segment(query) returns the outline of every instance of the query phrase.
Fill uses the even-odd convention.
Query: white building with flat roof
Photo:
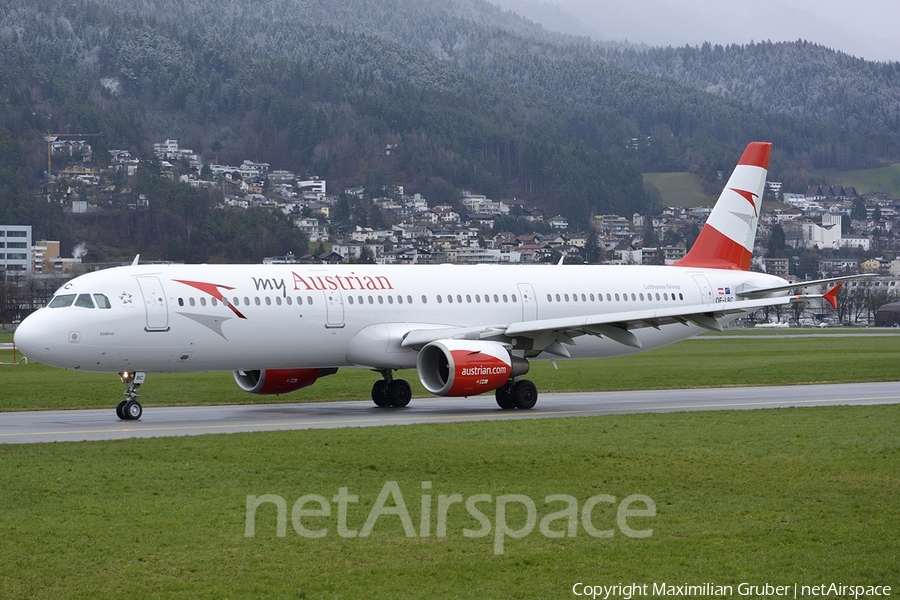
[[[0,225],[0,280],[4,281],[27,276],[32,273],[32,226],[14,225]]]
[[[297,187],[305,194],[312,194],[321,197],[326,196],[326,180],[320,179],[312,179],[308,180],[303,180],[296,183]]]

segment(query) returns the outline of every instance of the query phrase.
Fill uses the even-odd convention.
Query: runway
[[[406,408],[378,408],[370,401],[188,407],[145,407],[140,421],[119,421],[113,409],[0,413],[0,444],[103,440],[245,432],[378,426],[471,421],[599,416],[614,414],[716,410],[737,410],[813,406],[891,404],[900,402],[900,384],[891,382],[849,384],[609,392],[543,394],[533,410],[500,410],[491,395],[468,398],[415,398]]]

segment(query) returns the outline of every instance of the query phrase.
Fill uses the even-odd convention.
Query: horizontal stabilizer
[[[839,284],[833,288],[823,295],[823,298],[828,301],[832,308],[837,309],[838,307],[837,295],[841,288],[843,284]]]

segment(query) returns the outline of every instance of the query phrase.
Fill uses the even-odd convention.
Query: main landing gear
[[[137,420],[141,418],[142,414],[142,407],[138,400],[139,396],[137,390],[144,381],[146,376],[145,372],[136,371],[138,372],[122,372],[120,375],[122,382],[126,384],[126,388],[125,393],[126,399],[121,401],[116,408],[116,413],[119,419],[124,420]]]
[[[495,390],[495,397],[498,405],[503,409],[530,409],[534,407],[537,401],[538,393],[535,385],[532,381],[523,379],[516,381],[510,379],[505,385]]]
[[[380,371],[384,379],[374,382],[372,389],[372,398],[375,404],[380,407],[386,407],[390,406],[399,407],[404,407],[408,405],[411,399],[411,388],[408,382],[402,379],[393,379],[393,372],[389,369],[385,369]]]

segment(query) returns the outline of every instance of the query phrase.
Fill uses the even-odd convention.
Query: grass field
[[[900,197],[900,164],[894,164],[883,168],[852,171],[844,171],[827,174],[823,181],[840,185],[856,187],[857,191],[862,194],[877,192],[886,192],[892,197]]]
[[[900,588],[900,534],[900,405],[661,414],[221,435],[79,443],[0,446],[0,598],[573,598],[572,585],[658,584],[734,585],[732,593],[705,597],[738,597],[737,584],[819,585],[833,583]],[[541,389],[619,389],[900,379],[900,336],[841,337],[834,331],[789,330],[708,336],[644,354],[607,360],[536,363],[531,375]],[[33,364],[0,367],[0,410],[111,405],[122,395],[116,376],[64,371]],[[228,374],[152,375],[143,389],[145,405],[273,400],[240,393]],[[374,373],[345,370],[281,401],[367,396]],[[652,516],[645,500],[624,507],[646,511],[619,519],[620,503],[635,494],[654,504]],[[279,535],[278,509],[272,501],[247,510],[259,496],[284,502],[284,535]],[[303,495],[318,500],[295,505]],[[630,529],[649,535],[631,538]]]
[[[686,207],[713,206],[716,197],[711,197],[703,191],[699,177],[691,173],[681,172],[679,173],[643,173],[644,183],[650,184],[658,189],[662,197],[664,206],[682,206]],[[884,192],[893,197],[900,197],[900,164],[894,164],[889,166],[875,169],[819,173],[814,175],[820,182],[855,187],[860,194],[868,194],[876,192]],[[795,190],[801,192],[806,190]]]
[[[817,585],[830,582],[898,586],[900,504],[900,406],[881,406],[613,416],[599,418],[432,425],[0,447],[0,536],[0,598],[571,598],[573,584],[684,583]],[[366,537],[340,536],[337,496],[343,487],[360,502],[347,504],[345,527],[359,532],[388,482],[395,482],[410,517],[412,536],[407,535],[399,515],[383,511]],[[617,525],[616,506],[633,493],[655,502],[656,516],[631,516],[626,526],[652,535],[642,538],[627,537]],[[328,516],[299,516],[301,526],[326,532],[320,538],[303,537],[293,529],[292,507],[302,495],[321,495],[332,511]],[[446,510],[446,535],[437,536],[439,495],[485,496],[476,506],[488,522],[487,536],[465,537],[484,528],[460,501]],[[262,504],[251,519],[255,534],[247,537],[247,495],[281,497],[286,503],[286,534],[279,538],[275,504]],[[610,538],[588,536],[582,511],[588,499],[603,493],[616,498],[596,505],[589,515],[592,528],[613,531]],[[505,515],[497,515],[498,497],[515,494],[533,500],[537,515],[530,531],[524,502],[507,504]],[[544,501],[549,495],[568,495],[577,505],[573,538],[567,517],[551,516],[567,504]],[[501,536],[504,552],[496,554],[498,523],[524,537]],[[564,537],[548,537],[536,523],[546,519],[548,532],[562,532]],[[422,528],[421,506],[430,505],[427,531]],[[397,507],[400,499],[394,494],[382,506]]]
[[[842,330],[803,330],[773,333],[753,330],[699,338],[657,350],[625,357],[591,360],[558,360],[556,370],[549,361],[534,361],[529,376],[536,384],[540,392],[633,390],[742,385],[772,385],[850,381],[900,381],[900,335],[867,335],[863,337],[842,337]],[[144,407],[183,405],[364,399],[369,397],[372,383],[380,376],[366,370],[342,369],[335,375],[323,378],[314,385],[293,394],[265,397],[249,395],[239,389],[229,373],[151,374],[141,390]],[[92,408],[113,407],[122,396],[124,388],[115,374],[98,374],[61,370],[34,363],[15,366],[0,366],[0,411],[72,408]],[[413,370],[398,374],[411,382],[415,396],[427,395]],[[11,351],[0,350],[0,362],[12,362]]]
[[[691,173],[643,173],[644,183],[652,185],[658,189],[661,195],[664,206],[682,206],[687,207],[712,206],[716,198],[705,193],[701,185],[699,176]]]

